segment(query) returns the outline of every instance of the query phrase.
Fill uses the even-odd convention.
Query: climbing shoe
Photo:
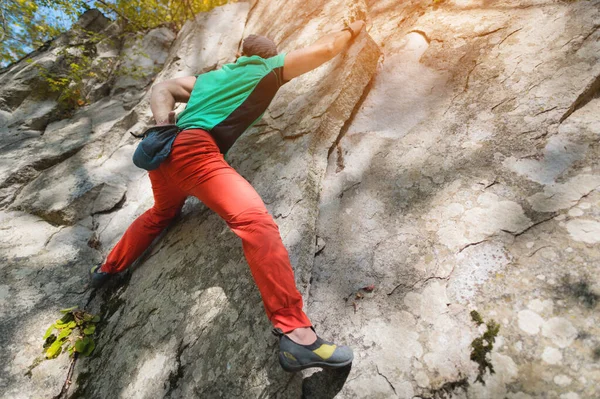
[[[339,346],[331,342],[326,341],[319,337],[315,342],[309,345],[302,345],[295,342],[283,333],[281,329],[274,329],[272,333],[279,338],[279,343],[280,347],[279,354],[279,362],[283,369],[288,372],[296,372],[310,367],[333,368],[340,368],[349,365],[353,359],[353,351],[347,346]]]
[[[111,274],[101,271],[100,269],[102,265],[99,264],[92,267],[90,271],[90,286],[93,288],[99,288],[105,284],[110,278]]]

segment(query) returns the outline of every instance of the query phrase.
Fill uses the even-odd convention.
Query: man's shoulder
[[[257,55],[253,56],[245,56],[241,57],[233,64],[227,64],[224,68],[229,65],[231,69],[241,68],[239,69],[266,69],[268,73],[273,69],[283,67],[285,57],[285,53],[282,53],[275,56],[268,58],[263,58]]]
[[[280,53],[275,56],[265,59],[266,64],[272,69],[281,68],[284,66],[284,62],[286,54],[287,53]]]

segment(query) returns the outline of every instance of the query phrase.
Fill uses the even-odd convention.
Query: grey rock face
[[[0,242],[0,314],[3,321],[0,336],[4,343],[1,358],[3,368],[0,379],[0,397],[44,397],[58,393],[66,375],[69,359],[64,355],[56,361],[44,362],[33,370],[31,378],[24,376],[27,369],[41,352],[40,340],[45,330],[57,317],[57,309],[78,304],[83,307],[89,300],[90,291],[86,289],[87,272],[91,266],[99,262],[136,216],[152,205],[152,198],[149,181],[144,172],[130,163],[135,142],[128,133],[130,128],[139,131],[148,125],[150,112],[145,92],[134,90],[134,96],[123,94],[104,98],[80,109],[70,118],[39,127],[41,131],[27,130],[22,122],[15,122],[15,110],[23,103],[12,104],[1,113],[2,161],[0,191],[4,209],[0,218],[1,229]],[[221,36],[231,35],[229,49],[221,49],[233,59],[249,6],[242,3],[219,8],[216,12],[228,21],[237,20],[237,25],[221,23]],[[23,87],[23,99],[28,98],[37,83],[34,72],[26,79],[19,79],[30,64],[17,63],[0,75],[0,79],[17,82]],[[3,85],[0,98],[14,100],[19,87]],[[102,57],[112,58],[119,49],[119,44],[108,44],[100,48]],[[54,53],[34,53],[35,62],[47,62],[50,66],[56,59]],[[171,64],[162,73],[176,73],[178,69],[171,56],[162,55],[157,61]],[[57,51],[70,40],[68,36],[50,44]],[[186,40],[202,42],[202,28],[190,30],[197,36]],[[32,100],[32,108],[43,110],[43,105]],[[145,41],[150,47],[156,43],[153,36]],[[33,114],[23,113],[21,120],[32,119]],[[130,111],[132,98],[138,100]],[[5,128],[12,121],[14,126]],[[211,62],[219,62],[216,56]]]
[[[582,123],[577,114],[593,112],[596,104],[579,100],[595,80],[597,59],[590,55],[598,40],[582,41],[570,48],[571,39],[599,35],[588,13],[598,16],[598,7],[556,5],[521,11],[505,2],[502,14],[484,6],[472,10],[453,1],[418,17],[420,5],[392,6],[392,2],[372,3],[372,35],[384,44],[385,59],[369,93],[330,159],[321,197],[318,236],[328,244],[316,256],[308,309],[315,322],[325,324],[332,335],[340,331],[363,355],[355,361],[356,377],[344,386],[338,397],[436,397],[445,393],[456,397],[593,397],[596,391],[589,379],[594,367],[592,338],[575,354],[575,336],[583,330],[597,337],[596,328],[590,328],[591,312],[582,302],[577,308],[577,316],[568,320],[573,286],[588,287],[597,251],[591,244],[597,222],[577,206],[598,191],[598,170],[589,163],[596,151],[597,127],[592,117]],[[473,309],[500,323],[500,338],[489,357],[496,373],[485,375],[486,385],[475,382],[470,343],[479,334],[468,313]],[[577,380],[563,357],[563,347],[569,347],[570,358],[587,377]],[[586,71],[584,76],[555,76],[554,71]],[[398,27],[389,21],[395,13],[409,19]],[[360,288],[374,283],[378,294],[366,294]],[[556,367],[535,368],[541,357]],[[587,297],[597,298],[597,285],[593,282]],[[536,46],[551,46],[544,51],[536,54]],[[562,51],[573,55],[569,62],[563,58]],[[579,110],[563,119],[574,105]],[[396,350],[394,344],[399,338],[404,344]],[[449,381],[464,388],[449,389]],[[579,261],[568,261],[575,252]],[[548,385],[533,382],[548,379]]]
[[[35,88],[39,90],[45,87],[39,73],[39,67],[48,67],[56,61],[57,57],[53,52],[40,52],[30,55],[28,59],[32,62],[20,62],[7,67],[2,72],[0,79],[0,108],[5,112],[11,113],[19,107],[27,97],[31,95]]]
[[[318,69],[284,85],[260,122],[237,141],[227,159],[256,188],[280,227],[308,313],[320,335],[355,348],[353,369],[338,373],[311,370],[293,375],[284,374],[276,360],[277,348],[238,240],[222,221],[194,199],[188,200],[180,217],[126,275],[92,296],[84,287],[87,269],[102,259],[133,220],[153,204],[148,178],[129,161],[136,143],[127,132],[141,132],[151,121],[148,86],[155,72],[107,83],[113,95],[93,102],[66,120],[52,122],[51,99],[42,104],[29,95],[37,77],[21,62],[0,73],[0,153],[0,339],[8,345],[1,353],[0,397],[43,397],[55,395],[65,379],[68,359],[46,362],[34,369],[30,380],[22,374],[41,349],[41,336],[60,308],[79,304],[102,316],[94,357],[78,361],[71,393],[78,397],[186,398],[190,397],[361,398],[597,398],[600,337],[598,268],[600,235],[599,95],[600,2],[445,1],[441,2],[259,0],[224,5],[186,24],[175,38],[161,29],[131,40],[123,48],[154,48],[151,55],[132,64],[163,65],[154,81],[198,73],[232,61],[242,38],[253,32],[271,37],[284,53],[309,44],[323,34],[342,27],[342,21],[366,14],[369,26],[345,53]],[[491,350],[481,353],[473,346],[494,320],[500,327]],[[48,48],[30,56],[35,63],[56,63],[55,49],[70,39],[67,34]],[[98,59],[116,59],[122,53],[121,43],[104,43],[97,46]]]
[[[117,71],[118,77],[112,89],[113,94],[127,90],[144,88],[151,80],[157,72],[161,70],[164,63],[168,55],[171,44],[175,38],[175,34],[170,30],[166,28],[157,28],[145,34],[133,35],[126,39],[122,52],[125,54],[125,58],[121,63]]]

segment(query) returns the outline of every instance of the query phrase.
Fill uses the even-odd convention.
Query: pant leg
[[[117,244],[109,254],[106,261],[101,267],[101,271],[112,273],[120,272],[128,267],[149,247],[152,242],[169,224],[172,219],[179,213],[187,195],[169,180],[160,169],[149,172],[154,198],[154,203],[153,207],[141,215],[131,224]]]
[[[197,130],[195,137],[189,137],[189,146],[173,150],[178,154],[169,171],[186,192],[197,197],[208,207],[225,220],[234,233],[242,239],[243,250],[251,271],[262,297],[267,316],[274,326],[288,332],[300,327],[308,327],[312,324],[302,309],[303,305],[302,297],[296,288],[295,281],[288,254],[281,239],[278,227],[268,212],[261,198],[251,185],[231,167],[225,161],[208,133]],[[201,149],[191,143],[199,140],[204,140]],[[181,141],[187,141],[185,135]],[[203,153],[197,155],[196,150]],[[184,151],[188,156],[183,156]]]

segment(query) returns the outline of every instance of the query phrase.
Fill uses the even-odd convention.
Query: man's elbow
[[[174,101],[179,101],[176,93],[173,93],[173,87],[167,82],[161,82],[152,86],[151,91],[151,100],[153,99],[156,101],[162,101],[170,98]]]
[[[322,48],[320,52],[322,57],[328,60],[336,56],[337,54],[336,47],[334,43],[326,43]]]
[[[181,84],[178,84],[172,80],[169,80],[154,84],[152,87],[152,92],[151,96],[162,97],[168,97],[172,98],[176,102],[186,102],[189,100],[190,94]]]
[[[165,91],[168,91],[168,84],[167,86],[166,82],[160,82],[155,84],[154,84],[151,91],[153,96],[154,95],[155,95]]]

